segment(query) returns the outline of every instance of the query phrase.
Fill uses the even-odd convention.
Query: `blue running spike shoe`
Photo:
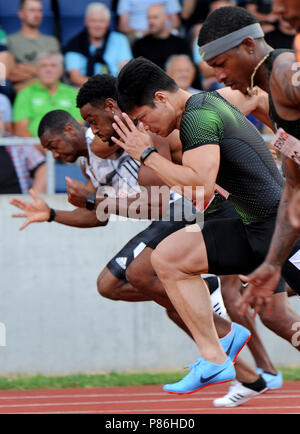
[[[207,386],[232,381],[236,376],[234,367],[230,358],[228,356],[225,362],[221,365],[206,361],[205,359],[201,357],[193,365],[189,366],[190,372],[180,381],[172,384],[168,384],[163,387],[164,392],[179,394],[189,394],[197,391]]]
[[[257,372],[262,376],[265,381],[268,388],[271,389],[277,389],[281,388],[283,384],[283,380],[281,372],[279,371],[278,370],[276,374],[271,374],[266,372],[259,368],[256,368],[256,372]]]
[[[232,323],[231,331],[226,337],[220,338],[220,342],[223,348],[226,353],[231,359],[233,364],[235,363],[239,353],[247,343],[250,339],[251,335],[250,331],[244,327],[236,323]]]

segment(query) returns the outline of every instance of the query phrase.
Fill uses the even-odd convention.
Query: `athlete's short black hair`
[[[117,100],[116,78],[108,74],[99,74],[91,77],[80,89],[77,96],[77,106],[79,109],[88,103],[96,107],[103,104],[107,98],[112,98],[113,100]]]
[[[164,90],[174,92],[178,90],[178,87],[175,81],[170,77],[158,66],[149,60],[142,57],[139,57],[128,62],[121,70],[117,79],[118,103],[120,109],[126,112],[131,110],[136,106],[141,106],[146,105],[153,106],[153,99],[156,92],[160,90]]]
[[[76,128],[80,128],[79,124],[67,111],[63,110],[54,110],[47,113],[41,120],[38,129],[38,137],[41,138],[46,131],[63,133],[64,127],[65,129],[66,124],[72,124]]]
[[[198,41],[198,46],[202,47],[201,46],[242,28],[252,24],[259,23],[255,16],[242,7],[232,6],[226,6],[228,7],[223,7],[216,10],[210,14],[208,16],[204,22],[199,34]]]

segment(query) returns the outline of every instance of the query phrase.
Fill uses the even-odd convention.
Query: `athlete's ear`
[[[104,104],[104,107],[107,112],[108,112],[113,116],[119,113],[119,108],[117,103],[114,99],[110,98],[107,98]]]
[[[64,133],[70,135],[70,136],[74,136],[75,134],[75,130],[73,125],[71,125],[73,124],[69,122],[65,124],[64,129]]]
[[[249,54],[254,54],[255,50],[255,42],[253,38],[249,37],[247,37],[242,41],[241,45],[248,53]]]
[[[154,104],[161,103],[165,104],[168,100],[167,94],[163,91],[158,91],[156,92],[155,92],[153,100]]]

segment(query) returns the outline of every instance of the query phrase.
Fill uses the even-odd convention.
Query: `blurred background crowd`
[[[208,14],[217,8],[225,6],[240,6],[246,8],[258,18],[264,30],[267,42],[274,48],[292,48],[295,31],[272,13],[272,0],[105,0],[99,1],[75,0],[0,0],[0,133],[2,137],[36,138],[39,122],[46,113],[55,109],[68,110],[76,120],[83,123],[79,111],[76,107],[77,90],[94,74],[108,73],[116,76],[124,64],[134,57],[144,56],[160,66],[175,80],[180,87],[194,94],[200,90],[216,90],[224,85],[216,81],[213,70],[202,60],[197,47],[197,37],[202,24]],[[39,147],[18,145],[20,146],[0,146],[0,194],[27,193],[32,184],[38,193],[46,193],[46,168],[44,150]],[[67,165],[57,162],[56,167],[57,173],[70,175],[77,179],[81,178],[79,166],[73,165],[71,174]],[[64,192],[64,183],[56,182],[55,192]],[[253,117],[252,122],[263,132],[263,126]]]

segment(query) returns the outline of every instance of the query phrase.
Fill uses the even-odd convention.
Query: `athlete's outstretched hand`
[[[126,113],[122,114],[123,119],[121,119],[117,116],[114,116],[115,122],[112,126],[119,136],[119,139],[115,137],[111,137],[115,144],[121,147],[134,159],[140,161],[141,154],[149,147],[153,147],[153,143],[152,140],[143,124],[141,122],[137,127],[134,123]]]
[[[85,208],[87,199],[89,198],[90,193],[87,189],[85,184],[82,182],[66,177],[66,189],[68,196],[68,201],[73,205],[80,208]]]
[[[9,203],[22,210],[22,213],[14,214],[11,216],[14,218],[27,218],[26,222],[19,228],[22,230],[32,223],[39,222],[44,222],[48,220],[50,216],[50,208],[45,201],[38,197],[38,196],[32,188],[29,192],[34,201],[32,202],[26,202],[18,198],[13,198]]]
[[[280,278],[281,274],[281,269],[273,265],[265,262],[248,276],[240,275],[241,280],[248,283],[246,290],[237,304],[237,306],[240,310],[241,314],[245,316],[249,309],[253,308],[254,312],[251,316],[253,317],[263,309],[265,309],[266,316],[270,315],[272,306],[272,297]]]

